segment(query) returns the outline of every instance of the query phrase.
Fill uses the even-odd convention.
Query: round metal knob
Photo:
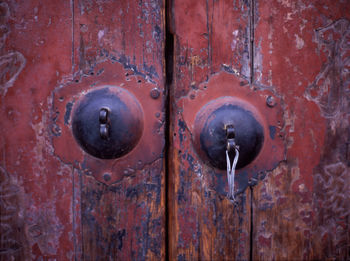
[[[107,159],[112,159],[122,157],[133,149],[137,144],[142,134],[143,128],[143,115],[141,107],[135,97],[128,91],[118,87],[112,86],[106,87],[94,90],[88,93],[80,99],[74,108],[72,124],[73,133],[75,138],[84,151],[98,158]]]
[[[225,155],[228,143],[227,137],[227,126],[233,126],[234,130],[234,139],[235,143],[239,148],[239,157],[236,169],[244,167],[253,161],[259,153],[262,147],[264,139],[264,133],[262,125],[259,122],[253,112],[246,108],[250,106],[243,106],[239,103],[219,101],[205,105],[197,115],[195,123],[195,134],[196,138],[195,145],[199,154],[203,156],[205,160],[209,160],[210,164],[215,167],[221,169],[226,169],[227,167]]]

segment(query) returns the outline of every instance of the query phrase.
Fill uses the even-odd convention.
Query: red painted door
[[[349,200],[350,170],[349,92],[350,80],[350,4],[349,0],[337,1],[276,0],[272,1],[197,0],[161,1],[98,1],[82,0],[60,1],[8,1],[0,1],[0,94],[1,98],[0,219],[0,260],[321,260],[346,260],[350,258],[350,209]],[[231,109],[245,112],[242,122],[253,117],[264,135],[257,155],[246,165],[235,172],[235,201],[227,198],[228,184],[224,155],[212,154],[211,143],[210,124],[221,115],[220,108],[224,108],[222,118],[227,119]],[[90,119],[78,121],[75,115],[89,104],[97,92],[104,98],[95,102],[98,114],[106,103],[120,106],[124,116],[117,118],[118,133],[113,132],[113,113],[107,110],[106,120],[100,115],[93,124],[100,132],[102,145],[114,154],[95,154],[88,140],[76,141],[76,130],[89,133],[90,128],[76,127]],[[115,156],[113,147],[104,142],[104,135],[122,137],[116,144],[124,144]],[[250,127],[242,133],[239,126],[235,126],[237,139],[249,133]],[[243,154],[249,143],[240,147],[240,160],[248,156]],[[219,142],[226,142],[226,137],[218,136]]]
[[[173,85],[170,89],[171,107],[169,193],[169,257],[173,260],[348,260],[350,253],[350,207],[349,202],[350,168],[349,94],[350,82],[350,1],[290,1],[286,0],[264,1],[259,0],[243,1],[185,1],[172,1],[172,15],[171,28],[174,35],[174,60]],[[215,168],[201,155],[197,145],[198,137],[196,114],[225,96],[238,97],[256,108],[260,113],[262,122],[269,123],[265,133],[264,145],[273,144],[274,148],[270,151],[262,149],[254,162],[236,172],[236,188],[239,193],[234,204],[227,199],[227,184],[226,171]]]
[[[163,259],[165,251],[165,194],[163,161],[164,133],[164,32],[164,3],[160,1],[56,1],[25,0],[21,1],[2,1],[0,5],[1,27],[1,178],[1,233],[0,260],[126,260]],[[95,90],[100,90],[106,87],[125,92],[141,107],[142,136],[131,152],[118,159],[101,159],[91,156],[83,151],[73,137],[72,130],[73,112],[82,98]]]

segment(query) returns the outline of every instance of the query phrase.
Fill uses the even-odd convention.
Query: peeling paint
[[[1,56],[0,57],[0,88],[3,92],[5,95],[7,92],[8,88],[13,87],[14,83],[25,66],[26,62],[26,60],[22,54],[18,52],[12,52],[5,55]]]
[[[344,94],[346,89],[350,83],[350,75],[347,68],[350,68],[350,60],[347,54],[350,49],[349,37],[350,37],[350,21],[345,19],[340,19],[323,28],[316,29],[316,40],[319,50],[327,56],[327,61],[323,66],[312,84],[308,86],[305,92],[305,97],[309,100],[314,101],[320,108],[323,116],[327,118],[331,118],[337,115],[346,104],[345,100],[349,98]]]
[[[298,50],[302,49],[304,45],[304,43],[303,39],[296,34],[294,34],[295,37],[296,47]]]

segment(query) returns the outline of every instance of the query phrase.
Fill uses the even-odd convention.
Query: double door
[[[330,1],[192,0],[96,1],[6,0],[0,2],[1,39],[0,44],[1,151],[0,172],[0,260],[258,260],[349,259],[350,179],[349,85],[350,81],[350,1]],[[234,180],[234,199],[227,197],[229,189],[226,167],[225,145],[229,138],[227,127],[233,123],[240,154]],[[83,111],[93,103],[91,111]]]

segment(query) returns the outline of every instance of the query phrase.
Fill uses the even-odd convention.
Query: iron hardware
[[[100,135],[102,139],[108,139],[109,135],[109,131],[108,120],[108,109],[104,108],[103,107],[100,111],[99,117],[100,125]]]
[[[226,169],[227,167],[225,155],[227,149],[230,159],[234,158],[236,149],[239,149],[239,157],[236,169],[239,169],[245,167],[255,159],[261,150],[264,140],[264,131],[262,126],[259,121],[255,118],[252,112],[238,105],[232,104],[222,104],[214,110],[210,109],[205,105],[196,116],[196,122],[195,127],[200,135],[199,138],[199,142],[200,146],[195,146],[200,150],[199,153],[205,161],[208,159],[211,165],[220,169]],[[213,105],[209,103],[211,107]]]
[[[118,87],[110,87],[95,90],[88,93],[80,99],[75,107],[73,115],[72,128],[74,136],[78,143],[84,151],[95,157],[103,159],[112,159],[121,157],[130,152],[137,144],[141,136],[143,129],[143,116],[141,107],[135,97],[129,92]]]

